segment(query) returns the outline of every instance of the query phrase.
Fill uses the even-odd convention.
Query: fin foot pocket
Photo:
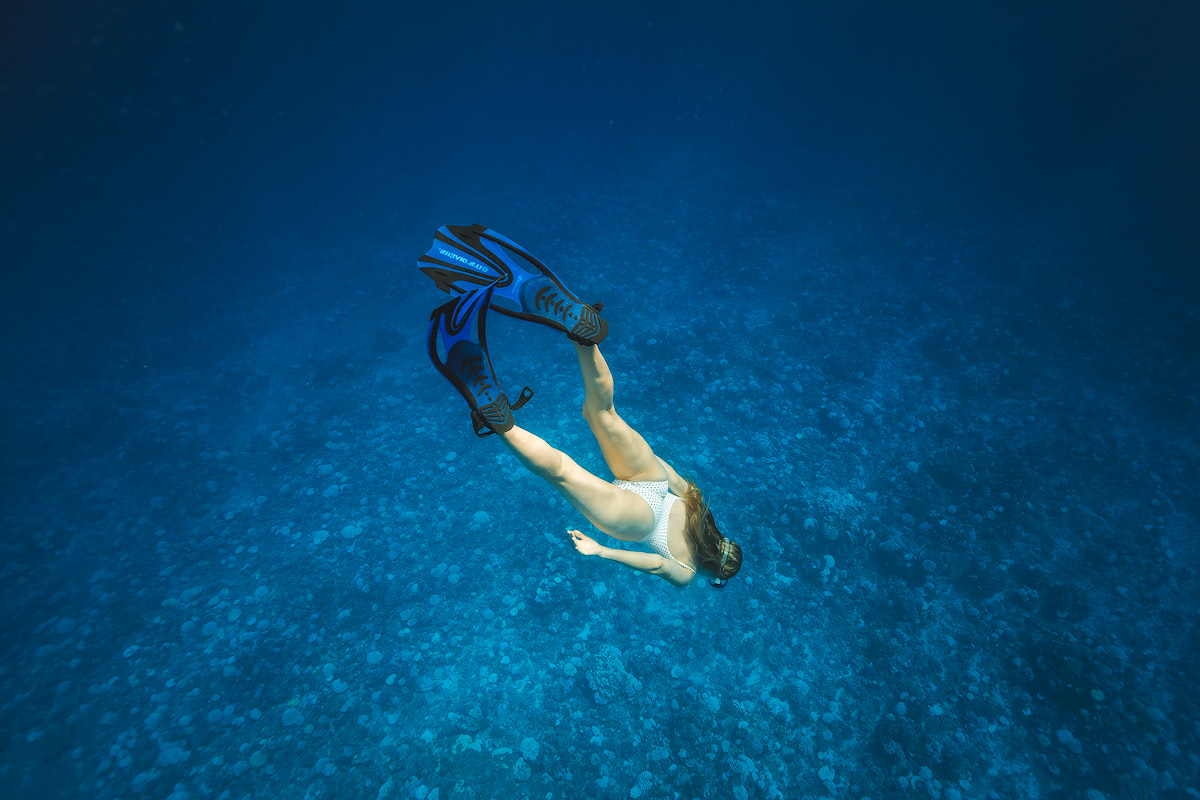
[[[515,424],[512,410],[521,408],[533,395],[527,386],[512,405],[496,377],[486,345],[485,316],[494,286],[489,286],[465,293],[435,309],[430,319],[427,349],[433,364],[461,395],[469,407],[473,428],[478,436],[510,430]]]
[[[600,317],[598,312],[602,304],[597,303],[593,305],[583,305],[577,323],[568,334],[570,339],[585,345],[593,346],[603,340],[607,334],[608,323]]]
[[[503,394],[490,406],[472,410],[471,417],[475,434],[481,438],[509,430],[516,424],[511,412],[524,406],[533,395],[532,390],[528,387],[524,387],[517,401],[510,404],[506,395]]]
[[[555,273],[514,241],[482,225],[476,224],[468,226],[449,225],[438,228],[433,246],[419,260],[422,270],[443,291],[450,293],[467,293],[489,285],[494,288],[488,304],[496,312],[555,328],[573,340],[585,344],[598,344],[607,334],[607,322],[599,316],[603,304],[585,304],[561,282]]]

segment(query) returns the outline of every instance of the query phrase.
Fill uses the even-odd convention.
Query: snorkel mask
[[[717,574],[719,577],[723,572],[728,560],[731,549],[731,541],[723,536],[722,541],[720,566],[718,567]],[[714,588],[723,588],[728,583],[728,579],[716,577],[709,581]]]

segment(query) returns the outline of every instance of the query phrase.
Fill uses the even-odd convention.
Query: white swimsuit
[[[668,542],[668,530],[670,513],[674,503],[681,499],[668,492],[668,481],[645,481],[635,482],[617,479],[613,481],[613,485],[631,491],[643,498],[649,506],[654,516],[655,524],[653,530],[638,543],[647,545],[650,549],[695,573],[695,569],[674,557],[670,550]]]

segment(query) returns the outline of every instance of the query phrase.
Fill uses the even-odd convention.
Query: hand
[[[599,554],[603,548],[600,544],[590,537],[578,530],[570,529],[567,533],[578,552],[586,556],[594,556]]]

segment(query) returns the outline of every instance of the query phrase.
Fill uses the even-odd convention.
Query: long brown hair
[[[742,551],[740,546],[725,537],[718,528],[699,488],[692,481],[687,480],[688,487],[683,499],[687,513],[684,534],[690,546],[697,566],[712,572],[719,579],[726,580],[737,574],[742,565]]]

